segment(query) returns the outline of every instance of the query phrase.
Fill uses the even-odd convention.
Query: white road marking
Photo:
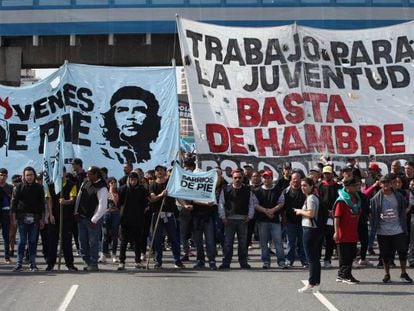
[[[65,311],[69,305],[75,294],[79,286],[80,285],[72,285],[65,297],[61,304],[57,310],[58,311]]]
[[[330,311],[339,311],[326,297],[321,294],[323,293],[317,292],[312,294]],[[305,285],[309,284],[308,283],[308,281],[306,280],[302,280],[302,283]]]

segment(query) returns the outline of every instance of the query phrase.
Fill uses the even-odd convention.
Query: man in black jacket
[[[35,182],[36,174],[35,170],[31,167],[26,167],[23,171],[23,182],[17,185],[14,189],[11,203],[12,217],[12,223],[18,225],[20,239],[19,239],[17,263],[13,270],[13,271],[18,272],[23,270],[22,266],[26,244],[27,240],[29,244],[29,249],[30,271],[38,271],[35,260],[36,260],[37,234],[38,230],[43,228],[44,224],[43,221],[44,217],[45,197],[43,187]]]
[[[89,271],[98,271],[99,240],[101,236],[102,226],[102,218],[107,209],[108,195],[108,190],[106,186],[106,183],[102,178],[99,167],[92,166],[87,169],[87,181],[83,183],[76,200],[75,211],[75,217],[80,220],[78,224],[79,230],[80,253],[85,264],[84,270]]]
[[[128,242],[134,245],[136,268],[141,268],[141,236],[143,231],[144,219],[144,213],[149,201],[149,194],[148,190],[138,183],[139,175],[135,172],[131,172],[128,177],[126,184],[119,188],[119,204],[121,217],[120,219],[121,237],[120,253],[118,270],[124,270],[125,268],[126,251]]]

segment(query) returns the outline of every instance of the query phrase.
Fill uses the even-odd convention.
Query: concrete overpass
[[[176,13],[182,17],[225,25],[246,26],[275,26],[296,22],[302,25],[326,28],[347,29],[372,27],[390,25],[414,19],[414,0],[285,0],[281,1],[269,0],[0,0],[0,84],[19,85],[21,68],[35,68],[58,67],[66,60],[77,63],[123,66],[158,66],[171,64],[171,59],[175,58],[179,66],[181,59],[175,23]]]

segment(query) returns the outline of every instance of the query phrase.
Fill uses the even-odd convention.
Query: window
[[[39,5],[42,6],[64,6],[71,5],[71,0],[39,0]]]
[[[6,7],[7,6],[32,6],[33,4],[33,0],[3,0],[2,2],[2,6]]]

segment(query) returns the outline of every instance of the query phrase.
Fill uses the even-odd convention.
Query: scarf
[[[350,207],[351,213],[352,214],[359,214],[359,213],[361,206],[361,199],[358,193],[355,194],[356,199],[357,197],[357,202],[355,203],[353,203],[351,195],[342,188],[338,190],[339,197],[337,199],[335,203],[339,201],[343,201]]]

